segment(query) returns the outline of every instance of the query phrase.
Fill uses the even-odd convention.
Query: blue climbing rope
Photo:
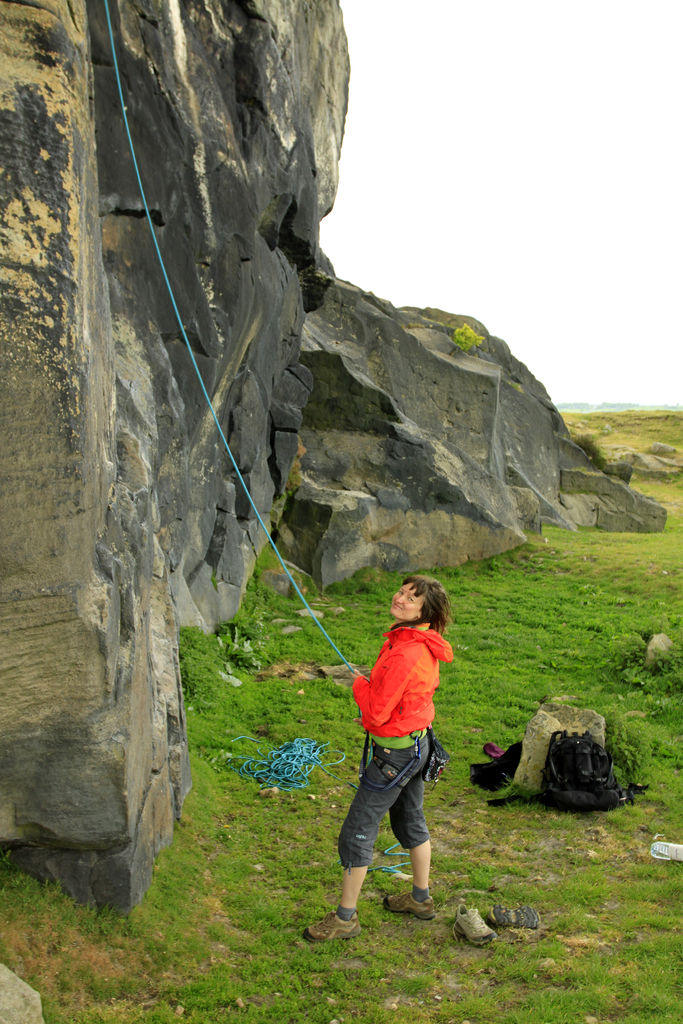
[[[400,868],[412,866],[410,861],[404,860],[398,863],[373,866],[368,868],[368,872],[376,871],[381,873],[396,874],[402,873]],[[382,851],[384,856],[401,857],[405,857],[405,851],[401,848],[399,842]],[[398,847],[400,852],[394,852]]]
[[[317,766],[338,781],[344,782],[328,769],[346,760],[343,751],[329,751],[330,754],[340,754],[337,760],[324,761],[323,757],[328,753],[329,743],[318,744],[311,738],[297,738],[265,753],[259,748],[255,755],[246,755],[231,754],[228,766],[243,778],[248,778],[258,782],[260,788],[276,788],[283,791],[306,788],[309,776]],[[248,736],[237,736],[232,742],[247,740],[256,744],[260,741]]]
[[[323,636],[350,671],[355,675],[355,670],[342,654],[316,616],[288,569],[255,504],[234,458],[206,388],[184,327],[154,229],[129,126],[117,58],[108,0],[104,0],[104,4],[114,68],[122,116],[140,194],[153,243],[176,319],[204,397],[215,423],[217,430],[234,470],[252,509],[278,560],[299,598]]]

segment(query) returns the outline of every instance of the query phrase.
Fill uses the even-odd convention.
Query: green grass
[[[653,442],[662,442],[676,448],[680,455],[683,451],[683,414],[677,411],[655,410],[633,410],[626,412],[563,413],[563,418],[570,432],[589,431],[601,439],[601,443],[611,446],[632,447],[635,451],[646,452]]]
[[[548,529],[519,549],[486,561],[436,572],[452,594],[455,616],[447,634],[456,652],[437,693],[437,731],[453,758],[445,776],[425,797],[434,850],[432,889],[439,914],[433,923],[386,915],[380,899],[405,885],[388,873],[371,872],[359,902],[363,933],[352,941],[313,948],[301,938],[304,927],[336,904],[340,888],[335,840],[356,780],[361,739],[349,690],[316,672],[338,660],[312,623],[299,618],[297,601],[276,595],[259,583],[264,557],[237,618],[216,637],[183,631],[182,660],[194,783],[170,848],[161,852],[146,900],[125,919],[109,911],[76,906],[53,885],[42,885],[0,859],[0,960],[42,993],[46,1024],[166,1024],[171,1021],[338,1022],[470,1024],[579,1024],[590,1019],[638,1024],[679,1019],[681,864],[655,861],[648,852],[655,833],[683,843],[682,789],[683,522],[680,477],[664,481],[632,480],[636,488],[665,502],[671,513],[663,534],[639,535]],[[469,763],[486,760],[481,747],[489,739],[504,747],[519,739],[541,700],[565,695],[607,716],[621,780],[646,782],[650,789],[632,805],[607,814],[566,815],[529,803],[489,808],[486,793],[469,784]],[[369,570],[320,594],[306,592],[337,645],[352,663],[371,665],[386,627],[389,599],[401,577]],[[328,744],[327,759],[343,763],[311,772],[308,788],[265,795],[229,767],[236,753],[253,752],[247,734],[266,752],[300,736]],[[484,912],[493,903],[531,903],[540,913],[538,932],[506,931],[490,947],[479,949],[454,941],[450,927],[460,900]],[[649,674],[637,662],[638,643],[662,629],[675,641],[675,655]],[[377,848],[377,866],[397,861],[382,852],[395,842],[384,825]],[[282,634],[287,623],[303,626],[298,633]]]

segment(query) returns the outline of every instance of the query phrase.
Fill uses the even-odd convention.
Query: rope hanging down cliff
[[[107,23],[113,64],[122,116],[139,190],[155,250],[177,322],[205,400],[215,423],[219,436],[250,505],[278,560],[301,602],[308,611],[311,618],[332,648],[354,675],[355,671],[341,653],[314,613],[288,569],[257,508],[234,458],[204,383],[182,321],[160,248],[158,244],[139,169],[128,121],[117,57],[108,0],[103,0]]]

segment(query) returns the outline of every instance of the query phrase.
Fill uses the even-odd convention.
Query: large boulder
[[[518,496],[504,480],[503,453],[496,436],[501,374],[496,365],[467,356],[452,345],[444,352],[445,335],[421,321],[415,330],[403,325],[392,306],[338,280],[328,286],[322,306],[305,319],[301,360],[310,370],[314,383],[300,432],[305,453],[301,459],[301,481],[279,525],[279,538],[286,555],[324,586],[370,564],[397,571],[422,566],[451,565],[496,554],[524,541]]]
[[[666,510],[657,502],[632,489],[623,481],[596,470],[572,468],[562,470],[560,483],[561,491],[560,500],[570,518],[579,525],[596,527],[615,532],[658,532],[664,529],[666,521]]]
[[[192,4],[109,1],[122,87],[153,229],[183,327],[175,313],[159,266],[124,128],[103,2],[45,0],[40,4],[4,4],[0,44],[1,266],[0,617],[4,641],[0,649],[4,704],[0,805],[0,842],[18,863],[42,879],[56,880],[78,900],[130,910],[149,886],[155,854],[170,838],[191,782],[177,647],[178,625],[191,622],[208,629],[235,613],[264,536],[256,512],[268,523],[273,500],[283,491],[298,445],[297,431],[312,380],[298,359],[303,315],[320,297],[318,227],[334,199],[348,88],[348,56],[338,0],[303,5],[294,0],[206,0]],[[205,388],[235,461],[223,450]],[[249,504],[236,469],[254,496]]]
[[[566,704],[548,703],[540,706],[538,710],[527,725],[523,739],[520,760],[513,779],[514,783],[526,792],[534,794],[540,793],[543,788],[543,773],[551,735],[557,731],[565,731],[581,735],[588,730],[595,742],[604,747],[605,742],[605,718],[591,709],[579,709]]]
[[[523,542],[526,532],[551,522],[571,529],[586,520],[585,506],[566,494],[573,480],[593,478],[590,460],[572,440],[544,388],[500,339],[491,336],[480,322],[435,310],[400,309],[345,282],[330,281],[321,305],[305,319],[301,360],[311,373],[313,384],[300,432],[305,453],[301,459],[301,481],[291,496],[278,527],[280,541],[287,556],[324,586],[370,564],[396,570],[460,563],[493,555]],[[609,529],[660,529],[665,513],[661,507],[600,473],[600,526]],[[453,343],[453,329],[465,324],[479,336],[479,343],[467,353]]]

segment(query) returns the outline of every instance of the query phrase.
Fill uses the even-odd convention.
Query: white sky
[[[397,305],[432,306],[475,317],[506,342],[548,390],[553,402],[683,404],[683,332],[680,324],[683,265],[683,0],[341,0],[351,59],[350,97],[336,206],[321,226],[321,244],[339,276]]]

